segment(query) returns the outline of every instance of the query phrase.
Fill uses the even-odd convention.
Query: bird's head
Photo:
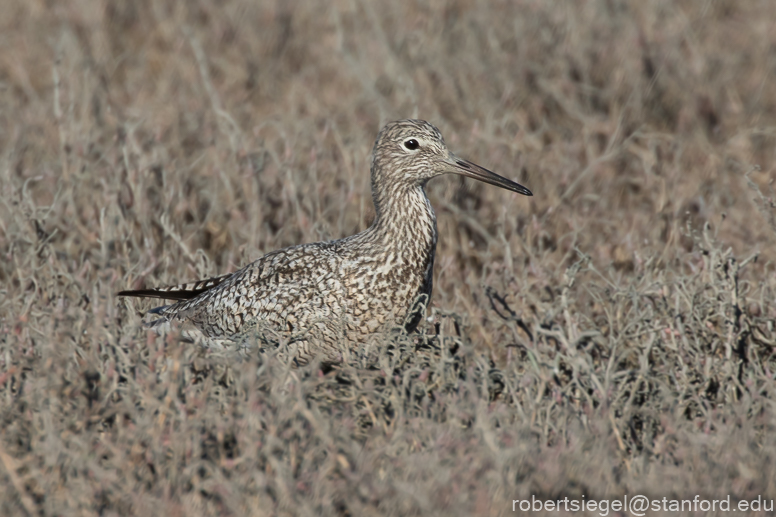
[[[406,119],[388,123],[378,134],[373,151],[372,172],[373,187],[376,180],[383,183],[382,187],[421,186],[434,177],[450,173],[457,174],[468,177],[528,196],[532,195],[531,191],[519,184],[466,160],[458,157],[449,151],[439,130],[431,124],[422,120]]]

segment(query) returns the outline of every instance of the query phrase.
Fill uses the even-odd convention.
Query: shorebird
[[[371,226],[358,234],[337,240],[293,246],[269,253],[233,273],[191,283],[165,287],[119,292],[119,296],[149,297],[178,301],[149,311],[160,317],[150,325],[177,320],[190,323],[208,340],[240,343],[252,333],[266,346],[287,343],[293,361],[300,366],[320,354],[327,363],[341,363],[343,348],[365,342],[370,335],[401,326],[410,334],[417,328],[431,295],[433,267],[438,234],[435,214],[424,190],[426,183],[433,178],[448,173],[459,174],[528,196],[533,194],[525,187],[455,155],[449,151],[439,130],[430,123],[420,120],[401,120],[387,124],[379,133],[373,148],[371,167],[371,190],[376,216]]]

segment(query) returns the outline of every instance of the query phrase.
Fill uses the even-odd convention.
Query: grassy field
[[[642,494],[655,499],[775,499],[776,479],[776,13],[770,1],[484,1],[306,2],[73,0],[58,2],[6,0],[0,16],[0,487],[1,515],[507,515],[514,499],[605,499]],[[390,119],[424,117],[440,128],[453,152],[530,187],[532,199],[455,177],[434,180],[427,189],[438,218],[440,232],[430,319],[417,336],[388,338],[365,359],[324,374],[316,364],[292,370],[270,355],[207,351],[141,327],[142,315],[153,302],[116,298],[118,290],[182,282],[226,272],[279,247],[352,235],[370,225],[369,154],[378,129]]]

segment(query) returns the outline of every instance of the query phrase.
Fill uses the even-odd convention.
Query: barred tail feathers
[[[134,290],[125,290],[117,293],[118,296],[175,300],[179,301],[192,299],[209,290],[219,285],[232,276],[232,273],[190,283],[155,288]],[[166,306],[152,310],[167,308]]]

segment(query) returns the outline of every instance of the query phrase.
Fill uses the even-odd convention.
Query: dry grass
[[[653,497],[776,498],[776,328],[776,193],[776,22],[771,2],[596,1],[578,2],[277,2],[262,8],[257,2],[77,0],[49,3],[9,0],[0,13],[0,466],[2,515],[499,515],[511,513],[511,500],[531,496],[600,498],[642,493]],[[239,361],[143,331],[138,312],[150,305],[115,298],[119,289],[176,282],[228,271],[277,247],[352,234],[369,225],[368,154],[377,131],[387,119],[422,117],[439,125],[455,152],[526,185],[536,194],[530,201],[491,187],[443,179],[429,185],[441,228],[432,313],[436,321],[422,330],[420,351],[399,335],[364,361],[324,374],[315,366],[291,371],[268,355]]]

